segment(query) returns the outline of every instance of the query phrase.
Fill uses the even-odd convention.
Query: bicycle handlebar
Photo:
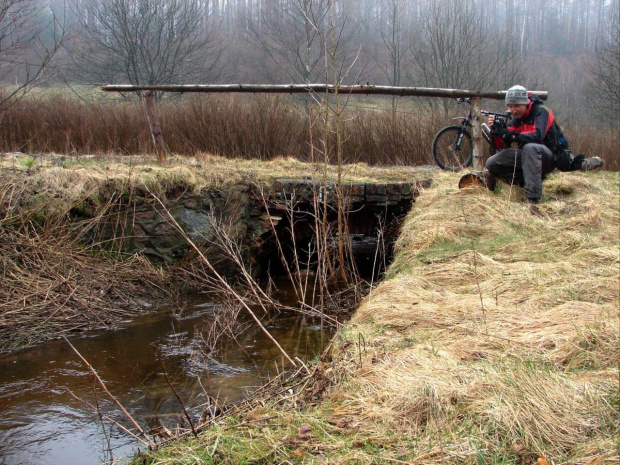
[[[510,111],[508,111],[504,113],[500,113],[483,110],[481,110],[481,114],[486,115],[491,115],[501,117],[507,119],[511,119],[512,115]],[[471,104],[471,98],[454,98],[457,103],[457,104],[466,103]]]
[[[499,113],[483,110],[481,110],[481,114],[486,115],[491,115],[507,119],[509,119],[512,117],[512,113],[510,111],[503,113]]]

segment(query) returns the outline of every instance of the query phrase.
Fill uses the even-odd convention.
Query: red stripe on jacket
[[[538,119],[529,124],[522,124],[518,126],[508,126],[508,129],[520,135],[533,135],[537,134],[536,125],[542,115],[539,115]],[[541,129],[540,138],[529,142],[533,142],[542,144],[547,134],[554,122],[554,116],[552,111],[548,107],[543,107],[547,115],[545,127]],[[494,139],[495,146],[499,151],[507,147],[504,140],[495,136]],[[527,120],[534,104],[531,100],[523,117],[522,120]],[[524,145],[524,144],[518,141],[519,145]]]

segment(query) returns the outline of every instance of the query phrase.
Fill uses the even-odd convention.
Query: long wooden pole
[[[371,85],[340,85],[336,87],[328,84],[195,84],[177,85],[171,84],[169,85],[146,85],[142,86],[130,85],[110,85],[102,86],[101,90],[108,92],[122,92],[155,91],[183,93],[194,93],[198,92],[209,93],[306,93],[310,92],[323,93],[331,93],[338,92],[342,94],[377,95],[433,97],[458,98],[469,98],[478,97],[487,99],[504,100],[506,91],[484,92],[456,89],[413,87],[379,86]],[[534,94],[539,96],[542,100],[546,100],[548,95],[547,91],[530,91]]]

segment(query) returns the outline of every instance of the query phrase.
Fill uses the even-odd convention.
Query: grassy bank
[[[545,202],[532,212],[522,201],[523,191],[506,187],[495,193],[482,190],[457,191],[458,174],[437,173],[433,186],[422,194],[403,226],[396,256],[385,280],[366,298],[350,322],[335,338],[332,348],[303,375],[291,378],[280,390],[274,389],[237,412],[217,420],[196,439],[180,441],[134,460],[135,464],[402,464],[455,463],[478,464],[602,464],[619,462],[618,438],[620,425],[619,366],[619,261],[620,177],[615,173],[556,173],[545,181]]]

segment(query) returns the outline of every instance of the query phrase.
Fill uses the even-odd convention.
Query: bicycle
[[[469,128],[473,126],[471,121],[472,113],[471,107],[466,117],[452,118],[462,122],[457,126],[453,125],[442,128],[436,135],[433,142],[432,149],[433,157],[438,166],[444,170],[456,172],[471,165],[473,161],[473,140]],[[486,116],[490,115],[494,116],[494,127],[499,127],[506,125],[511,116],[510,112],[504,113],[498,113],[482,110],[481,113]],[[482,136],[490,145],[492,153],[496,153],[490,129],[486,123],[482,123]],[[471,98],[456,98],[457,105],[464,102],[471,105]]]

